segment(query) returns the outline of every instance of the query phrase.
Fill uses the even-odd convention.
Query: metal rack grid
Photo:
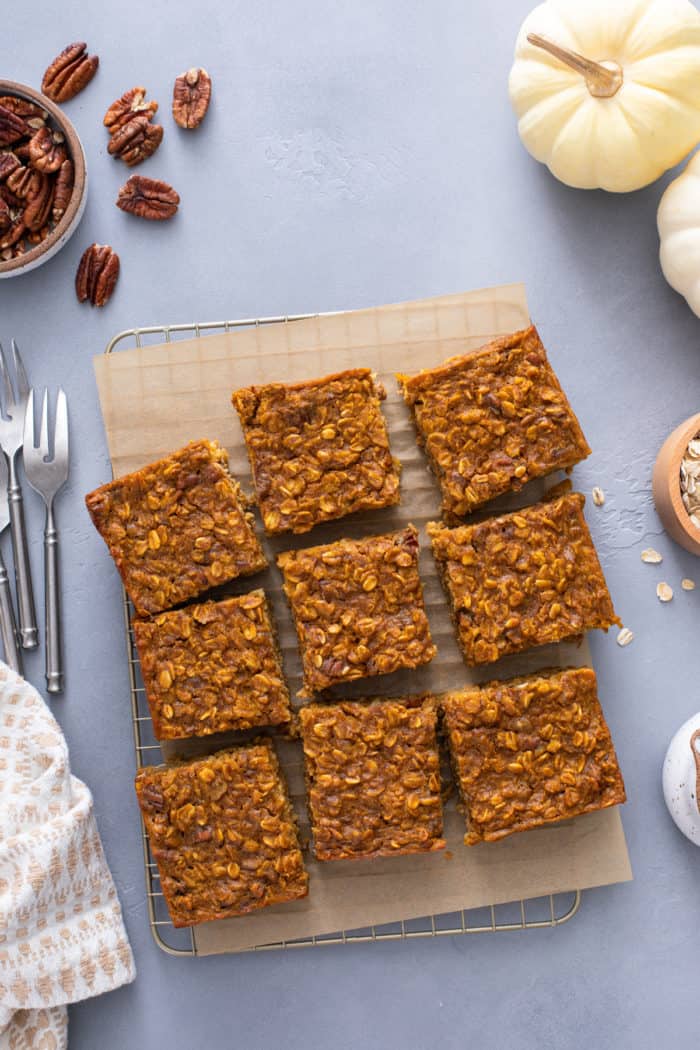
[[[411,939],[558,927],[573,918],[580,909],[581,890],[474,909],[377,926],[266,944],[245,950],[254,952]],[[177,929],[171,923],[160,886],[157,866],[151,854],[144,825],[141,821],[149,925],[156,944],[166,953],[177,956],[194,956],[198,954],[193,928]],[[131,623],[134,611],[125,591],[123,596],[133,729],[137,768],[161,761],[161,750],[152,733],[152,725],[144,691]],[[112,353],[123,343],[140,348],[146,344],[143,339],[154,336],[153,343],[171,343],[174,336],[184,338],[198,337],[206,333],[222,333],[238,328],[304,320],[317,314],[298,315],[228,321],[141,327],[121,331],[108,344],[105,353]]]

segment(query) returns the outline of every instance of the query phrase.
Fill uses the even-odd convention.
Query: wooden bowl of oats
[[[668,534],[687,551],[700,556],[700,412],[681,423],[668,437],[659,451],[653,470],[652,491],[657,511]]]
[[[17,82],[0,79],[0,279],[19,275],[41,265],[58,252],[75,231],[82,217],[87,197],[87,173],[84,151],[75,128],[58,106],[38,91]]]

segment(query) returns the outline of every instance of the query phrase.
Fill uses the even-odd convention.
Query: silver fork
[[[43,497],[46,507],[44,544],[46,647],[46,677],[48,693],[58,693],[63,691],[60,614],[60,594],[58,572],[58,536],[53,513],[54,498],[68,478],[69,464],[68,413],[65,391],[58,389],[53,440],[50,448],[48,432],[48,390],[44,393],[41,418],[39,446],[35,446],[34,439],[35,430],[34,391],[29,391],[25,420],[23,449],[25,474],[32,488]]]
[[[38,636],[23,508],[23,499],[16,468],[17,454],[22,447],[26,406],[29,393],[29,384],[18,348],[13,338],[12,350],[17,391],[15,395],[4,351],[0,344],[0,380],[2,384],[2,394],[0,398],[0,447],[6,458],[9,474],[7,490],[8,496],[19,618],[19,638],[23,648],[32,649],[38,645]]]
[[[9,579],[4,560],[0,551],[0,633],[2,637],[5,659],[11,668],[19,673],[23,674],[21,650],[18,645],[15,619]],[[7,493],[7,467],[4,457],[0,455],[0,534],[10,525],[9,509]]]

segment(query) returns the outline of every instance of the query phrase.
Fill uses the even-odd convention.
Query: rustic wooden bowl
[[[33,101],[49,113],[54,124],[64,135],[69,154],[74,166],[74,187],[70,201],[63,216],[45,239],[23,255],[7,261],[0,260],[0,279],[20,275],[41,265],[58,252],[75,231],[82,217],[87,198],[87,171],[85,157],[81,142],[74,127],[59,107],[39,92],[25,85],[12,81],[0,79],[0,95],[14,95]]]
[[[689,441],[700,432],[700,412],[680,424],[669,436],[661,447],[654,466],[652,482],[652,490],[657,511],[666,531],[677,543],[690,552],[700,556],[700,530],[693,525],[682,501],[680,485],[680,465]]]

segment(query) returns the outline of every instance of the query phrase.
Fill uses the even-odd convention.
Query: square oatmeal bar
[[[386,425],[379,405],[386,392],[369,369],[355,369],[318,379],[290,384],[278,383],[241,389],[232,394],[232,401],[239,414],[265,529],[270,535],[285,532],[304,533],[323,521],[330,521],[358,511],[375,510],[397,504],[400,499],[399,483],[400,465],[391,455]]]
[[[453,768],[467,820],[466,845],[497,840],[510,834],[625,802],[625,788],[611,738],[598,698],[595,673],[589,667],[547,672],[447,693],[441,700]]]
[[[441,487],[444,514],[460,518],[494,498],[559,469],[568,468],[591,454],[577,419],[550,364],[536,329],[532,327],[492,341],[474,352],[450,359],[438,368],[398,377],[403,395],[414,416],[418,436]]]
[[[135,785],[154,859],[158,866],[162,890],[174,926],[179,927],[241,915],[266,906],[306,897],[309,885],[299,845],[296,822],[274,748],[267,740],[172,766],[144,767],[137,774]]]
[[[375,700],[306,705],[299,713],[304,751],[309,810],[316,858],[322,861],[434,851],[444,848],[435,704],[431,701]]]
[[[263,590],[216,602],[212,601],[160,614],[150,620],[134,620],[133,629],[156,740],[202,736],[230,730],[245,730],[259,726],[284,724],[290,722],[291,714],[288,689],[284,679],[271,612]]]
[[[436,561],[450,604],[458,640],[467,664],[473,666],[490,663],[507,654],[550,643],[576,638],[592,627],[606,629],[619,623],[583,513],[584,496],[575,493],[470,525],[449,528],[439,523],[429,523],[427,528]]]
[[[295,622],[303,665],[304,691],[298,695],[309,697],[335,684],[395,671],[401,668],[415,668],[430,661],[436,655],[424,606],[422,585],[418,571],[418,538],[416,529],[411,525],[399,532],[357,540],[344,539],[327,545],[281,553],[276,558],[284,578],[284,588]]]
[[[229,475],[227,451],[215,441],[202,440],[189,444],[183,449],[99,488],[85,498],[93,522],[106,543],[139,616],[147,616],[169,609],[225,582],[263,570],[267,563],[253,526],[253,518],[238,483]]]

